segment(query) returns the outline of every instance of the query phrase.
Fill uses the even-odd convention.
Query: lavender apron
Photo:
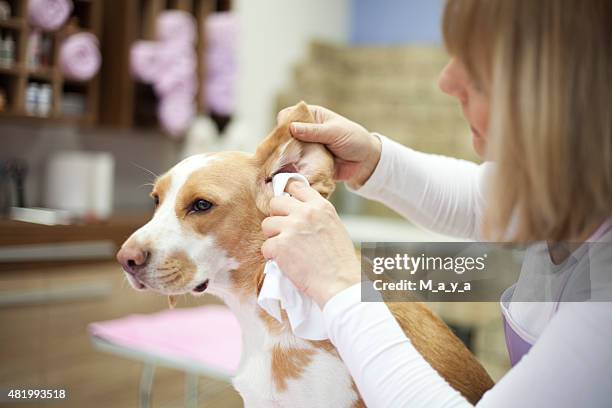
[[[506,344],[510,360],[512,366],[516,365],[521,359],[528,352],[537,339],[531,335],[514,320],[509,312],[509,308],[513,295],[516,284],[504,290],[500,300]],[[587,241],[590,242],[597,241],[612,228],[612,219],[607,219]],[[551,318],[557,311],[565,288],[571,274],[568,274],[555,301]]]
[[[527,353],[535,342],[535,339],[518,325],[512,318],[509,312],[509,304],[515,289],[515,285],[513,285],[505,290],[501,298],[501,305],[505,338],[511,364],[513,366]]]

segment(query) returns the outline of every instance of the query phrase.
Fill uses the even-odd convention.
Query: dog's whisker
[[[158,284],[166,286],[177,280],[180,276],[178,274],[178,270],[173,270],[173,271],[167,274],[160,276],[153,276],[153,279],[156,284]]]
[[[144,167],[137,164],[138,163],[131,162],[131,164],[140,169],[148,173],[154,177],[154,178],[158,178],[160,176],[158,175],[152,171]]]
[[[162,279],[172,275],[178,272],[176,271],[178,270],[173,270],[168,273],[156,277],[157,280],[162,280]]]
[[[180,270],[178,271],[181,276],[183,285],[187,283],[186,280],[186,278],[182,270],[178,269]]]
[[[175,274],[175,276],[174,277],[163,282],[163,284],[168,285],[175,283],[178,280],[182,278],[180,274]]]

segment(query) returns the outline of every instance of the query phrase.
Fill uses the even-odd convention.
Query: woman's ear
[[[307,178],[311,186],[326,198],[330,196],[336,186],[333,180],[334,170],[334,162],[333,157],[323,144],[302,142],[292,137],[289,128],[292,122],[314,123],[314,118],[304,102],[300,102],[293,109],[261,143],[256,150],[255,157],[260,169],[258,177],[258,185],[263,186],[265,193],[260,205],[260,199],[257,204],[264,213],[268,213],[268,203],[272,195],[271,180],[275,174],[285,172],[293,172],[302,174]]]

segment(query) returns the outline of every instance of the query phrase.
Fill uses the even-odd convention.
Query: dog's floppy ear
[[[275,174],[285,172],[295,172],[304,175],[308,180],[311,186],[326,198],[330,196],[335,187],[333,179],[334,171],[334,161],[332,155],[322,144],[302,142],[292,137],[289,129],[291,122],[297,122],[314,123],[314,118],[304,102],[300,102],[283,118],[283,122],[278,124],[276,128],[261,142],[256,151],[255,157],[260,169],[258,184],[264,187],[265,194],[262,200],[258,200],[258,206],[264,213],[268,214],[268,202],[272,196],[271,179]]]

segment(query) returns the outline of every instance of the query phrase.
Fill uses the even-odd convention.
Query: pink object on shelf
[[[235,15],[230,12],[211,13],[207,18],[205,34],[207,47],[205,51],[206,75],[206,82],[200,85],[203,87],[202,98],[204,103],[215,113],[225,115],[230,115],[235,111],[236,103],[237,65],[237,41],[239,29],[238,21]]]
[[[146,83],[152,84],[156,95],[159,99],[157,115],[161,125],[169,134],[175,137],[181,136],[189,127],[197,112],[195,98],[198,88],[197,68],[198,64],[195,48],[195,42],[197,34],[196,22],[193,16],[189,13],[177,10],[161,12],[156,21],[156,41],[137,41],[132,45],[130,58],[132,72],[140,80]]]
[[[28,5],[28,17],[30,22],[35,26],[48,31],[54,31],[61,27],[65,23],[71,12],[73,7],[72,1],[68,0],[29,0]]]
[[[242,347],[241,340],[241,329],[235,317],[225,306],[210,305],[196,308],[168,310],[149,315],[133,315],[110,321],[92,323],[88,326],[90,333],[116,345],[134,349],[162,357],[192,361],[213,369],[227,375],[234,375],[239,365]]]
[[[196,114],[196,108],[194,99],[192,94],[186,92],[186,94],[175,92],[161,98],[158,107],[158,116],[161,126],[171,135],[175,137],[179,137],[188,129]]]
[[[151,41],[137,41],[131,46],[130,57],[130,61],[132,73],[141,81],[149,83],[155,79],[160,70],[161,60],[160,62],[161,57],[160,53],[161,45],[159,42]]]
[[[184,72],[177,66],[172,66],[158,76],[154,83],[154,88],[157,95],[161,98],[165,98],[172,94],[177,93],[185,95],[191,95],[192,100],[196,93],[197,78],[195,72],[191,71]]]
[[[63,73],[68,79],[83,80],[88,80],[95,76],[99,70],[101,65],[101,56],[97,39],[95,35],[85,32],[81,32],[70,36],[61,44],[59,56],[59,62]]]
[[[217,12],[209,14],[206,23],[206,36],[207,40],[216,44],[226,44],[231,45],[235,44],[239,34],[239,27],[236,15],[232,11],[226,12]]]
[[[168,43],[156,41],[137,41],[131,46],[130,57],[131,69],[134,75],[140,80],[147,83],[168,82],[168,75],[172,78],[181,77],[180,80],[191,75],[195,75],[196,65],[196,56],[195,51],[192,46],[176,43]],[[158,91],[158,95],[169,93],[172,89],[165,84]]]
[[[180,46],[177,44],[163,43],[160,47],[160,57],[163,69],[160,69],[158,74],[153,80],[154,87],[157,95],[162,98],[174,93],[189,94],[195,96],[197,90],[196,63],[196,55],[193,47]]]
[[[156,21],[156,35],[159,40],[166,42],[179,42],[185,44],[193,45],[195,43],[196,35],[196,23],[194,17],[188,12],[177,10],[169,10],[159,14]]]

